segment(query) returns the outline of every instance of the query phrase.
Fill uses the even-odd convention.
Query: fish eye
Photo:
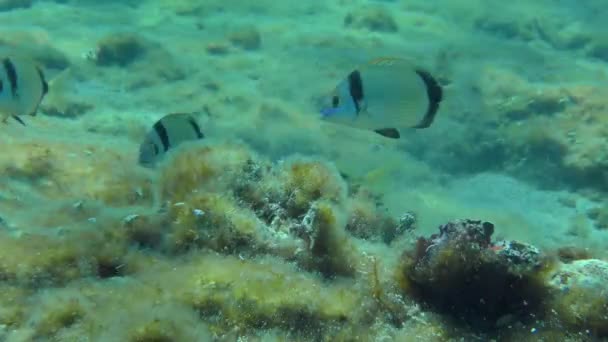
[[[335,94],[332,98],[332,105],[334,108],[338,107],[340,101],[338,96],[336,95]]]

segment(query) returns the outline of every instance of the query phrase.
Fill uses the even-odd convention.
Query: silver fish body
[[[349,73],[347,77],[340,81],[333,91],[328,97],[327,104],[321,111],[321,116],[324,120],[357,128],[371,130],[385,137],[397,139],[401,135],[400,130],[408,128],[425,128],[430,127],[439,108],[443,95],[442,87],[429,72],[417,67],[412,63],[404,59],[387,57],[374,59],[357,69]]]
[[[45,95],[48,93],[49,87],[41,68],[32,61],[25,57],[20,57],[13,56],[9,57],[3,57],[0,61],[0,115],[4,123],[8,118],[12,117],[23,125],[24,123],[18,116],[27,115],[35,116],[39,106]]]
[[[140,145],[138,159],[139,164],[145,167],[154,167],[164,156],[168,152],[182,143],[188,141],[192,141],[204,138],[204,135],[194,117],[188,113],[172,113],[165,116],[158,120],[147,133],[143,141]]]

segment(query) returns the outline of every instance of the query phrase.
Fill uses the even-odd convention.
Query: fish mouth
[[[152,168],[154,165],[154,161],[147,157],[143,154],[140,153],[138,157],[138,164],[144,167],[148,168]]]
[[[151,161],[145,160],[141,160],[140,158],[139,163],[139,165],[145,168],[154,168],[155,163]]]
[[[327,108],[323,108],[319,111],[321,118],[326,118],[337,112],[337,110],[336,108],[332,108],[326,107]]]

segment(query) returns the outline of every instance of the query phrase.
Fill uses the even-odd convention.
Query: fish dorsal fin
[[[379,57],[372,59],[368,62],[369,65],[386,66],[390,66],[397,65],[397,64],[406,66],[413,67],[414,64],[408,60],[404,58],[398,57],[388,57],[384,56],[386,57]]]
[[[399,139],[400,137],[400,133],[397,129],[393,128],[383,128],[381,129],[377,129],[373,131],[382,136],[393,139]]]

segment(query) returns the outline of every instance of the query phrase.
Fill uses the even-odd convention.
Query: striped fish
[[[0,61],[0,115],[4,124],[11,117],[23,125],[26,125],[19,116],[26,115],[30,115],[35,116],[39,106],[45,95],[48,93],[49,87],[41,68],[32,61],[24,57],[3,57]]]
[[[357,128],[371,130],[387,138],[399,139],[401,135],[401,130],[408,128],[428,128],[433,122],[443,96],[442,88],[430,73],[401,58],[384,57],[371,60],[361,67],[353,71],[338,84],[326,100],[326,106],[320,110],[321,115],[324,120]]]
[[[184,142],[194,140],[203,139],[204,135],[201,130],[199,125],[191,114],[187,113],[173,113],[164,116],[155,123],[145,137],[140,147],[138,160],[139,164],[145,167],[154,167],[164,156],[169,151]]]

